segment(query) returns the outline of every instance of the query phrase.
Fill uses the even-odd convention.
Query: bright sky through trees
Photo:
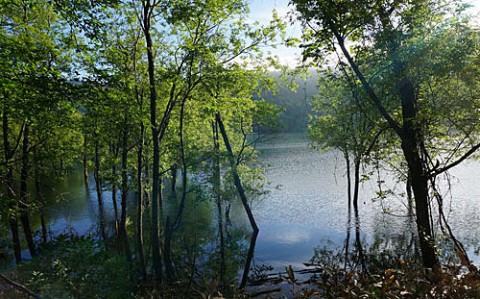
[[[274,9],[282,19],[288,21],[292,10],[292,6],[289,6],[289,0],[250,0],[250,14],[252,21],[257,21],[263,24],[267,24],[272,18],[272,13]],[[301,50],[297,47],[287,47],[279,44],[276,48],[269,49],[273,54],[278,56],[281,63],[293,67],[299,65],[301,62]],[[476,18],[480,20],[480,0],[473,0],[465,2],[473,6],[467,11]],[[287,37],[295,37],[299,38],[301,35],[301,26],[298,24],[290,24],[289,22],[287,29]]]
[[[281,18],[288,22],[289,18],[289,11],[291,14],[292,6],[288,6],[289,0],[250,0],[250,14],[252,21],[257,21],[263,24],[267,24],[272,18],[273,9],[275,10]],[[279,44],[276,48],[269,49],[271,52],[279,57],[280,63],[293,67],[297,65],[301,62],[301,50],[297,47],[287,47]],[[287,32],[287,37],[301,37],[301,28],[299,24],[292,25],[288,23]]]

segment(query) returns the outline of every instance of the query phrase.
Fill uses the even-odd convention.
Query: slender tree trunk
[[[19,233],[18,220],[17,222],[16,216],[12,215],[10,215],[9,224],[10,222],[10,228],[12,236],[12,243],[14,252],[15,260],[17,264],[21,263],[22,259],[21,255],[21,251]]]
[[[177,164],[174,164],[171,171],[172,178],[171,181],[171,191],[174,195],[176,192],[176,188],[177,176],[178,168]]]
[[[347,194],[348,198],[347,201],[348,213],[350,219],[351,211],[352,200],[351,183],[351,172],[350,159],[348,153],[348,151],[345,151],[344,154],[347,170]]]
[[[35,162],[34,171],[34,177],[35,175],[34,181],[36,198],[36,202],[40,205],[40,217],[42,236],[42,242],[45,243],[47,242],[47,226],[45,218],[45,204],[46,204],[42,193],[43,191],[41,187],[39,165],[39,161],[38,152],[36,148],[35,147],[34,154],[34,164]]]
[[[256,238],[257,240],[259,230],[258,229],[253,231],[250,242],[249,251],[248,251],[244,269],[242,276],[242,279],[239,286],[239,289],[244,289],[246,285],[248,280],[248,276],[253,258],[256,244]]]
[[[414,215],[414,207],[412,191],[412,182],[411,175],[408,171],[407,173],[406,192],[407,196],[408,206],[408,214],[410,215]]]
[[[186,203],[187,191],[188,174],[186,161],[185,157],[184,136],[183,132],[184,114],[185,101],[182,101],[181,105],[180,114],[179,128],[180,150],[180,156],[182,167],[182,194],[180,202],[178,212],[172,224],[169,219],[171,218],[167,217],[165,233],[164,256],[167,280],[172,283],[175,275],[172,260],[171,245],[173,238],[174,231],[179,228],[183,215]]]
[[[128,239],[128,235],[126,227],[127,218],[128,190],[128,137],[127,118],[124,125],[122,140],[122,154],[121,185],[121,214],[119,230],[119,238],[121,250],[129,261],[131,257],[129,244]]]
[[[22,163],[20,179],[20,199],[19,203],[20,213],[20,217],[22,224],[29,251],[32,256],[36,256],[36,251],[29,219],[28,209],[29,195],[27,183],[28,179],[29,168],[30,168],[29,164],[30,138],[30,127],[26,123],[24,131],[22,151]]]
[[[153,146],[152,185],[151,208],[152,246],[152,252],[154,271],[157,278],[160,278],[162,271],[162,267],[160,253],[159,226],[159,205],[160,191],[159,158],[160,152],[158,138],[158,130],[152,127]]]
[[[112,194],[111,197],[114,210],[114,211],[115,231],[118,237],[119,231],[119,226],[120,226],[118,214],[118,210],[117,191],[117,185],[116,181],[117,169],[116,165],[113,165],[112,169],[112,173],[113,177],[111,189]]]
[[[152,186],[151,178],[150,176],[151,168],[148,162],[149,162],[149,160],[145,158],[143,158],[142,162],[143,160],[144,176],[144,185]],[[147,210],[151,208],[151,197],[150,199],[151,193],[144,192],[144,209],[148,209]]]
[[[222,288],[227,286],[225,278],[226,269],[225,250],[224,226],[223,223],[223,213],[221,193],[221,184],[220,161],[220,146],[219,141],[218,126],[217,122],[212,122],[213,136],[214,147],[213,174],[213,186],[217,208],[217,216],[218,226],[220,241],[220,280]]]
[[[9,112],[5,104],[4,108],[2,122],[3,139],[4,145],[5,162],[7,170],[6,173],[6,184],[7,194],[9,202],[9,206],[10,210],[8,215],[9,219],[10,229],[12,237],[12,245],[14,253],[16,263],[18,264],[22,261],[21,252],[21,248],[19,234],[17,211],[17,205],[16,201],[14,181],[13,172],[13,168],[10,161],[13,157],[13,151],[11,150],[9,138],[9,121],[8,116]]]
[[[359,209],[354,206],[355,227],[355,248],[356,248],[361,267],[362,267],[362,271],[367,271],[367,267],[366,260],[365,256],[361,239],[361,228],[359,214],[358,210]]]
[[[345,259],[344,266],[344,270],[347,271],[349,259],[350,242],[351,228],[351,214],[349,213],[347,217],[348,217],[347,222],[347,227],[345,243],[345,253],[344,257]]]
[[[47,238],[48,236],[47,223],[45,217],[45,212],[43,208],[42,208],[40,212],[41,229],[42,233],[42,242],[45,243],[49,240]]]
[[[143,162],[143,153],[145,141],[145,128],[143,120],[140,118],[140,130],[137,154],[137,204],[137,212],[136,235],[136,244],[138,255],[138,262],[140,271],[143,279],[147,278],[147,273],[145,253],[143,234],[144,193],[143,176],[143,171],[144,167]],[[140,94],[137,83],[134,84],[134,96],[139,106],[139,110],[142,115],[144,111],[143,106],[144,103],[143,94]],[[140,35],[138,35],[133,49],[133,72],[137,74],[137,45]]]
[[[96,189],[97,199],[99,211],[99,223],[100,233],[103,240],[106,241],[105,223],[104,214],[104,208],[102,194],[102,183],[100,175],[100,154],[99,152],[100,148],[97,134],[95,133],[95,137],[94,162],[95,166],[94,167],[94,176]]]
[[[83,173],[85,185],[87,186],[87,191],[88,189],[88,184],[89,186],[88,177],[88,165],[87,148],[88,142],[86,137],[84,137],[83,150]]]
[[[345,270],[347,269],[349,250],[350,242],[351,220],[351,210],[352,202],[351,181],[351,172],[350,159],[348,153],[348,151],[345,151],[344,154],[347,170],[347,198],[348,196],[347,202],[348,212],[346,240],[345,241],[345,261],[344,266]]]
[[[143,232],[144,194],[142,175],[143,175],[143,155],[144,139],[145,129],[142,121],[140,124],[140,143],[138,148],[137,157],[137,184],[138,188],[137,201],[137,223],[136,227],[137,231],[137,249],[139,256],[139,265],[141,274],[143,278],[146,278],[147,274],[145,254],[143,236]]]
[[[184,121],[184,110],[185,102],[182,102],[180,112],[179,132],[180,146],[180,157],[182,169],[182,194],[180,202],[179,207],[173,226],[176,229],[180,225],[185,207],[186,203],[187,190],[188,178],[188,171],[186,161],[185,153],[183,125]]]
[[[231,146],[228,137],[227,133],[220,115],[218,112],[216,115],[216,120],[218,124],[221,134],[229,155],[229,158],[232,169],[234,180],[234,182],[245,210],[248,216],[251,225],[254,232],[258,232],[259,230],[248,202],[244,189],[237,171],[235,160]]]
[[[162,263],[160,255],[159,224],[160,173],[159,175],[160,160],[159,133],[156,114],[157,106],[157,99],[155,77],[155,66],[153,50],[153,44],[150,31],[151,25],[151,20],[154,8],[149,0],[143,1],[144,12],[143,13],[143,30],[146,41],[149,81],[150,97],[150,118],[152,134],[153,148],[152,190],[151,205],[151,239],[153,266],[155,276],[160,280],[162,276]]]
[[[359,157],[355,157],[354,166],[354,185],[353,200],[353,204],[354,208],[358,213],[358,202],[359,194],[360,174],[360,168],[361,158]]]
[[[230,226],[232,224],[230,216],[231,207],[231,203],[227,201],[226,203],[225,201],[225,222],[226,226]]]
[[[164,253],[163,253],[165,264],[165,268],[166,278],[168,283],[172,283],[174,281],[175,275],[172,258],[171,246],[172,242],[174,227],[175,226],[171,223],[170,216],[166,216],[165,232]]]

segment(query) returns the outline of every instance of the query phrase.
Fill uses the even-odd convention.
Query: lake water
[[[297,270],[311,259],[316,247],[329,246],[333,248],[341,248],[344,244],[347,233],[348,214],[346,188],[346,169],[343,157],[334,151],[319,152],[309,147],[308,139],[302,134],[278,135],[270,141],[259,145],[260,155],[259,160],[266,168],[266,177],[270,183],[267,187],[269,193],[253,200],[252,204],[253,212],[260,230],[256,243],[252,265],[256,266],[266,264],[279,271],[291,264]],[[385,182],[383,189],[391,188],[397,193],[384,200],[375,199],[378,188],[376,175],[369,181],[362,184],[359,201],[359,214],[361,226],[361,238],[366,243],[379,239],[387,239],[393,236],[408,234],[414,227],[407,215],[406,201],[403,194],[404,184],[396,181],[393,177],[383,174],[382,178]],[[451,194],[446,193],[446,213],[456,237],[464,242],[471,258],[478,263],[480,259],[475,253],[478,248],[480,216],[480,192],[478,181],[480,177],[480,163],[474,161],[465,163],[451,172]],[[92,183],[89,191],[84,185],[80,173],[55,189],[56,194],[63,194],[67,200],[60,201],[47,209],[50,233],[56,235],[71,228],[80,234],[84,234],[95,231],[97,220],[97,201]],[[245,232],[249,229],[245,215],[240,204],[233,208],[233,222]],[[108,217],[112,217],[111,193],[105,192],[105,208]],[[215,230],[214,220],[203,219],[205,225],[193,224],[207,230]],[[213,219],[215,210],[212,203],[210,208],[204,208],[206,214]],[[447,186],[446,181],[441,184]]]
[[[313,247],[327,245],[341,247],[345,239],[348,215],[346,185],[346,165],[342,156],[337,151],[319,152],[309,147],[308,137],[298,134],[282,136],[260,147],[262,152],[261,161],[267,165],[266,176],[271,183],[269,194],[253,205],[260,229],[255,259],[279,267],[287,265],[298,265],[309,260],[313,256]],[[446,215],[456,237],[465,244],[471,259],[478,263],[480,259],[476,253],[480,236],[480,191],[479,187],[480,173],[480,163],[472,161],[459,166],[451,171],[449,181],[443,178],[440,184],[444,193]],[[379,236],[385,237],[402,234],[411,231],[414,227],[408,217],[407,202],[404,193],[405,184],[397,180],[394,176],[383,173],[381,179],[386,182],[381,186],[383,190],[390,189],[396,192],[383,201],[377,198],[378,184],[376,175],[361,185],[359,203],[359,212],[362,236],[368,243]],[[452,191],[447,192],[449,183]]]

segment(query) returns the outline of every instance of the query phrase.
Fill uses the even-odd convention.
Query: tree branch
[[[344,55],[363,86],[368,95],[375,105],[381,114],[383,118],[387,121],[389,125],[399,136],[403,136],[403,130],[399,125],[390,115],[383,105],[373,89],[372,88],[355,62],[347,49],[343,38],[331,20],[328,24],[334,35]]]
[[[3,274],[0,273],[0,278],[1,278],[10,285],[16,289],[31,296],[35,298],[40,298],[40,296],[30,290],[25,286],[12,280]]]
[[[436,176],[456,166],[468,158],[475,153],[476,150],[480,148],[480,143],[474,146],[461,157],[457,160],[448,165],[444,166],[446,167],[439,168],[429,174],[428,177],[431,178]]]

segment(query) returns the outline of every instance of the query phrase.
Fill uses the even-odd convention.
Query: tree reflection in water
[[[473,280],[478,281],[474,273],[469,273],[460,266],[460,262],[455,252],[455,245],[445,237],[444,243],[438,245],[442,250],[442,260],[446,267],[445,274],[442,280],[435,284],[428,280],[425,270],[422,266],[420,252],[416,235],[411,227],[414,223],[411,217],[405,217],[404,230],[396,231],[387,225],[377,225],[377,229],[371,238],[362,235],[361,222],[358,211],[354,211],[354,219],[348,218],[344,246],[339,246],[330,241],[323,241],[318,247],[314,248],[313,256],[303,269],[294,269],[291,274],[288,266],[283,273],[272,273],[273,267],[267,264],[257,265],[253,267],[249,280],[247,290],[250,295],[267,298],[336,298],[340,296],[344,298],[357,298],[362,294],[369,296],[396,295],[411,298],[416,298],[433,294],[449,294],[446,298],[478,298],[473,296],[479,295],[478,288],[468,286],[469,281]],[[352,229],[354,237],[352,241]]]

